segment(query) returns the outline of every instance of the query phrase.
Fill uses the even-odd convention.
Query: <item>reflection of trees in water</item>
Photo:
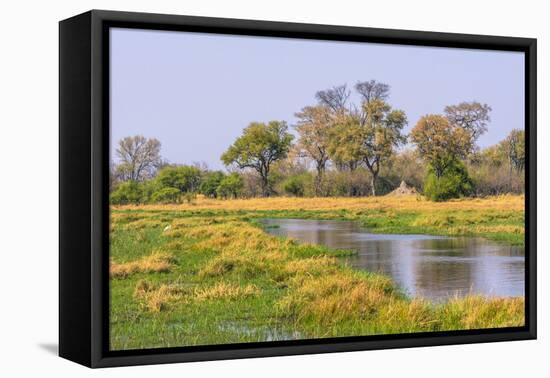
[[[524,261],[516,257],[524,257],[524,248],[499,244],[480,238],[459,237],[426,239],[417,235],[388,236],[388,239],[383,239],[383,235],[371,235],[364,233],[356,222],[337,221],[278,220],[273,223],[283,226],[279,229],[273,229],[268,231],[281,236],[289,236],[302,241],[337,248],[353,249],[359,251],[358,255],[346,258],[351,265],[365,270],[387,274],[409,294],[423,296],[429,299],[442,300],[448,295],[467,294],[472,290],[477,293],[499,295],[520,295],[523,290]]]
[[[389,274],[393,276],[395,272],[392,268],[392,261],[394,261],[395,257],[391,247],[392,242],[388,241],[361,241],[356,243],[356,249],[360,251],[359,255],[351,257],[353,265],[361,267],[373,272],[377,272]]]
[[[415,285],[417,292],[421,295],[431,296],[460,295],[468,293],[470,289],[476,287],[474,268],[475,264],[464,262],[444,262],[428,261],[420,259],[415,259],[414,268]]]
[[[510,283],[510,275],[523,274],[524,264],[512,261],[491,261],[491,256],[508,257],[524,256],[524,248],[493,243],[481,238],[472,238],[463,237],[456,238],[433,240],[424,240],[416,246],[421,249],[424,259],[415,259],[415,285],[420,293],[440,295],[461,295],[472,292],[476,293],[493,294],[499,290],[504,296],[514,291],[515,282]]]
[[[524,248],[522,247],[494,243],[482,238],[470,237],[455,237],[451,238],[413,240],[412,244],[425,255],[438,256],[454,256],[473,257],[482,255],[511,256],[524,256]]]
[[[413,245],[420,250],[424,251],[446,253],[444,254],[462,253],[466,245],[466,241],[462,238],[441,238],[439,239],[431,239],[417,240],[413,242]]]

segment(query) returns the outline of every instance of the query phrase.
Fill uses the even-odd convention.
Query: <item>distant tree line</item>
[[[478,138],[489,129],[491,106],[473,101],[447,106],[441,114],[431,114],[420,117],[408,136],[402,131],[408,122],[405,112],[389,105],[390,85],[372,80],[358,83],[353,87],[358,103],[351,102],[352,92],[345,84],[316,92],[316,103],[305,107],[295,114],[297,122],[294,126],[298,138],[290,133],[286,122],[274,120],[266,123],[254,122],[245,127],[242,133],[220,157],[230,173],[210,170],[201,164],[185,165],[169,164],[161,158],[161,142],[141,136],[126,137],[119,141],[116,153],[119,162],[111,167],[111,201],[116,204],[135,203],[175,203],[183,201],[192,202],[197,194],[213,198],[266,197],[276,195],[299,196],[361,196],[386,194],[404,181],[435,202],[463,196],[520,193],[524,192],[525,139],[523,130],[514,130],[498,144],[481,150],[477,145]]]

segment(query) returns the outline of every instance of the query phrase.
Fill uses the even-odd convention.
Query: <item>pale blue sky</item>
[[[391,85],[390,105],[405,111],[409,121],[408,132],[421,116],[430,113],[441,113],[446,105],[475,100],[489,105],[493,108],[488,132],[480,138],[479,145],[483,147],[500,141],[514,128],[524,128],[524,53],[426,47],[237,36],[115,28],[111,30],[111,142],[114,146],[121,137],[138,134],[159,139],[162,144],[162,155],[172,163],[206,162],[210,168],[219,169],[223,167],[219,157],[251,121],[286,120],[291,126],[295,121],[294,114],[304,106],[314,104],[316,91],[345,83],[351,88],[356,82],[374,79]]]

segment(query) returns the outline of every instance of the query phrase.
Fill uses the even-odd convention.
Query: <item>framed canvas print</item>
[[[60,22],[60,356],[91,367],[98,367],[529,339],[536,338],[536,40],[532,39],[103,11],[94,10]]]

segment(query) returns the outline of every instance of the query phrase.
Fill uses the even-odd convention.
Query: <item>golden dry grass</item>
[[[168,272],[174,263],[174,258],[170,253],[156,251],[149,255],[137,260],[125,263],[116,263],[111,260],[110,267],[110,278],[123,278],[136,273]]]
[[[257,210],[345,210],[383,210],[414,211],[420,208],[424,211],[451,210],[481,210],[485,209],[498,210],[518,211],[524,209],[525,201],[524,195],[510,195],[494,196],[483,198],[468,198],[452,200],[445,202],[431,202],[418,195],[405,195],[403,196],[359,197],[354,198],[344,197],[301,198],[289,197],[280,197],[224,200],[207,198],[199,196],[195,204],[160,204],[142,205],[138,207],[134,205],[114,206],[113,209],[127,210],[138,209],[149,210],[202,210],[206,209],[213,210],[244,210],[248,211]]]
[[[188,237],[209,239],[207,230],[195,226],[208,226],[233,222],[241,222],[245,225],[245,220],[263,217],[278,217],[358,220],[364,226],[375,232],[390,233],[427,233],[437,235],[460,236],[479,236],[516,245],[522,245],[524,241],[524,195],[507,195],[482,198],[468,198],[439,203],[427,201],[418,196],[408,196],[365,197],[359,198],[303,198],[285,197],[226,200],[219,200],[200,197],[195,205],[184,204],[170,205],[112,206],[113,224],[123,229],[143,232],[148,227],[164,227],[163,234],[174,239]],[[228,243],[227,235],[218,235],[217,243]],[[255,234],[246,235],[247,229],[240,240],[255,239]],[[215,243],[211,239],[206,243]]]
[[[142,305],[150,312],[158,312],[166,310],[170,302],[184,298],[188,291],[175,284],[162,284],[157,287],[145,280],[140,280],[137,284],[134,293],[134,298],[142,301]]]
[[[239,300],[258,295],[262,292],[258,287],[252,284],[243,285],[243,286],[226,282],[219,282],[211,286],[193,289],[179,284],[163,284],[157,285],[145,280],[140,280],[136,285],[134,292],[134,298],[138,300],[145,309],[150,312],[159,312],[168,310],[171,303],[189,303],[193,301],[224,300]]]
[[[473,295],[454,299],[442,304],[435,305],[421,298],[409,300],[405,299],[395,288],[389,278],[379,275],[372,276],[366,279],[351,272],[339,271],[331,274],[314,277],[304,275],[295,277],[290,285],[290,291],[277,303],[279,312],[293,315],[297,321],[320,325],[328,328],[337,327],[343,322],[348,322],[368,328],[375,333],[391,330],[395,332],[405,332],[506,327],[515,327],[524,325],[524,310],[525,302],[523,297],[503,298],[498,297],[492,298]]]
[[[463,298],[455,298],[449,301],[445,305],[439,306],[439,318],[450,320],[457,319],[460,325],[460,329],[473,329],[488,328],[488,325],[496,324],[500,327],[512,327],[524,325],[524,319],[525,301],[523,297],[503,298],[487,298],[475,295],[471,295]]]
[[[387,305],[389,301],[397,299],[393,284],[388,277],[380,276],[374,276],[367,280],[348,271],[338,271],[332,274],[327,274],[316,277],[312,277],[306,274],[297,276],[291,281],[289,293],[278,303],[279,309],[283,312],[296,315],[298,319],[303,318],[312,318],[323,324],[332,324],[351,317],[359,319],[366,319],[368,315],[381,306]]]
[[[213,286],[195,290],[194,294],[194,298],[198,300],[214,300],[218,299],[231,300],[243,299],[248,297],[258,295],[261,291],[254,285],[250,284],[242,286],[224,282],[219,282]]]

